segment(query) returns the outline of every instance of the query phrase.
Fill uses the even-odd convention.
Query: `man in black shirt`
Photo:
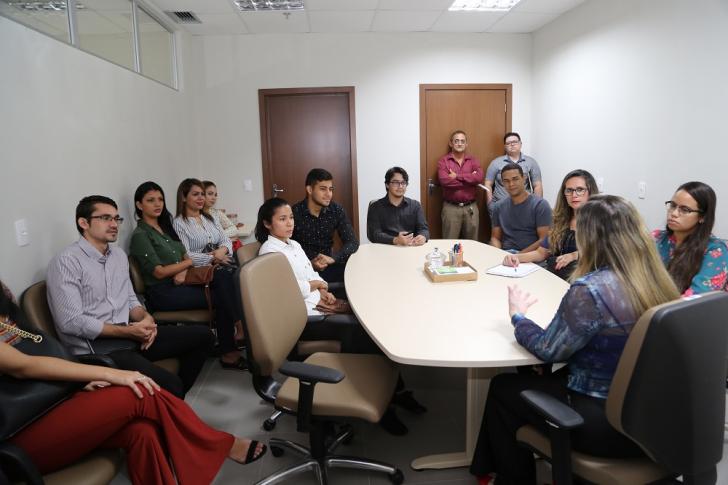
[[[325,169],[315,168],[308,173],[305,182],[306,186],[307,198],[297,203],[292,207],[295,223],[293,239],[301,245],[311,262],[313,267],[326,282],[343,282],[345,265],[350,255],[357,251],[359,243],[352,226],[342,206],[332,201],[334,188],[332,174]],[[333,238],[336,230],[343,245],[341,249],[337,254],[333,255]]]

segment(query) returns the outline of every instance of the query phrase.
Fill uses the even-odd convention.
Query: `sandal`
[[[229,363],[219,359],[220,364],[223,369],[235,370],[239,370],[244,371],[248,370],[248,366],[246,361],[242,356],[234,362]]]
[[[259,443],[259,441],[255,440],[251,440],[248,449],[246,456],[244,460],[238,463],[245,465],[249,464],[259,459],[266,454],[267,450],[267,446],[263,443],[260,453],[255,457],[255,453]]]

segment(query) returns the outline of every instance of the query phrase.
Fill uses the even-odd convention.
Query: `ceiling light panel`
[[[508,11],[518,4],[520,0],[455,0],[449,8],[450,11],[478,11],[503,12]]]
[[[283,11],[304,10],[304,4],[303,0],[234,0],[234,3],[240,11],[248,12],[251,11]]]

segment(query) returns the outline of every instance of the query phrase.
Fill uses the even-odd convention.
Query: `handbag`
[[[130,339],[118,338],[102,338],[104,337],[88,341],[92,349],[94,354],[107,355],[113,352],[131,350],[140,350],[141,346],[139,342]]]
[[[191,267],[187,269],[184,282],[185,285],[204,285],[207,287],[212,282],[214,275],[215,265],[207,265],[205,266]]]
[[[0,441],[6,440],[43,415],[69,397],[82,387],[84,383],[59,381],[51,381],[31,379],[17,379],[11,376],[0,374]],[[48,356],[73,361],[74,359],[61,343],[41,332],[33,333],[23,330],[12,324],[0,322],[0,329],[19,336],[20,340],[14,347],[25,354],[36,356]]]
[[[354,314],[349,303],[347,300],[337,299],[332,305],[324,303],[320,301],[316,306],[315,309],[320,312],[324,314]]]

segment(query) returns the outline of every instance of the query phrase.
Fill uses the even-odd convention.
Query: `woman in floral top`
[[[596,456],[618,458],[644,456],[639,446],[613,428],[606,418],[605,403],[617,365],[633,326],[644,311],[656,305],[679,298],[679,293],[661,262],[650,236],[635,208],[621,197],[596,194],[578,210],[576,225],[576,242],[579,253],[578,264],[572,276],[572,283],[550,324],[545,329],[524,315],[536,300],[516,287],[509,288],[509,311],[517,342],[544,362],[567,362],[567,367],[552,375],[500,374],[491,381],[482,424],[470,471],[479,478],[479,484],[488,484],[496,473],[497,483],[516,484],[536,483],[533,453],[519,446],[516,440],[516,430],[528,423],[547,433],[549,426],[519,395],[525,389],[538,389],[570,404],[584,419],[584,424],[571,432],[574,450]]]
[[[715,219],[716,195],[711,187],[701,182],[688,182],[679,187],[670,201],[666,201],[667,217],[665,230],[657,230],[652,233],[662,259],[680,292],[685,296],[725,289],[728,276],[728,248],[724,242],[711,234]]]

